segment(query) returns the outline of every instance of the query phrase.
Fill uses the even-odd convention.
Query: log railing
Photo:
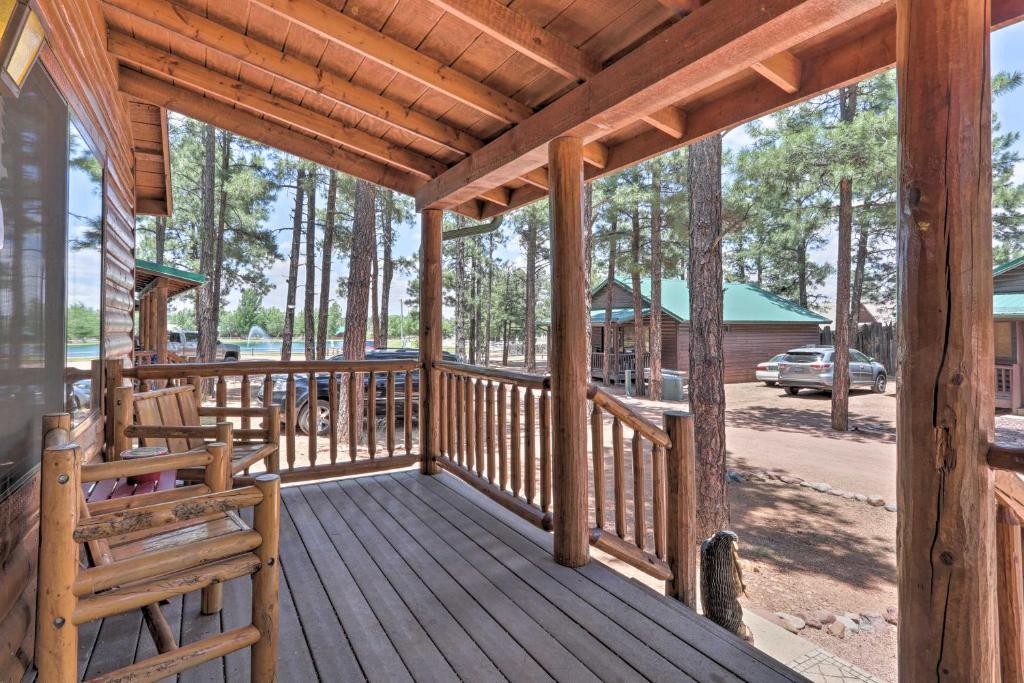
[[[140,390],[158,382],[173,384],[192,383],[205,390],[207,406],[240,408],[280,405],[283,423],[280,473],[286,482],[405,467],[417,461],[418,440],[414,424],[418,398],[419,361],[415,358],[377,361],[241,361],[137,366],[118,370],[121,377],[136,381]],[[245,435],[251,427],[251,417],[242,412],[235,427],[235,434]],[[297,387],[303,380],[307,388],[306,395],[316,394],[316,402],[300,396]],[[306,434],[299,434],[300,421],[303,417]]]
[[[439,376],[440,408],[440,442],[437,463],[507,508],[542,528],[551,529],[551,495],[550,383],[548,377],[442,361],[434,364]]]
[[[696,550],[692,428],[689,415],[669,412],[663,429],[601,388],[591,385],[588,391],[590,423],[590,468],[591,545],[642,571],[669,583],[669,591],[692,606],[695,588]],[[448,362],[435,363],[440,379],[440,445],[437,463],[501,504],[541,528],[552,529],[552,463],[551,434],[550,383],[547,377]]]
[[[1000,665],[1003,681],[1024,682],[1024,561],[1022,557],[1022,522],[1024,515],[1024,448],[991,445],[987,455],[988,464],[995,471],[996,491],[996,568]]]

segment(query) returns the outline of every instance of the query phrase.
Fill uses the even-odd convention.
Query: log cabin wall
[[[68,104],[79,128],[105,165],[103,267],[103,352],[107,359],[127,358],[132,350],[135,195],[131,138],[126,105],[117,88],[115,73],[105,49],[105,27],[98,3],[94,0],[35,0],[33,4],[47,27],[47,41],[36,68],[45,68]],[[37,475],[0,502],[0,681],[18,681],[32,662],[34,625],[39,493]],[[96,457],[102,448],[103,418],[99,413],[77,427],[73,435],[87,457]]]

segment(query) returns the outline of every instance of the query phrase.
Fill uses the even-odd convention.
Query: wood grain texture
[[[983,458],[994,429],[992,310],[991,155],[989,34],[989,1],[952,0],[939,4],[918,0],[898,0],[897,47],[899,109],[898,289],[901,295],[898,328],[902,387],[898,401],[897,453],[898,457],[899,675],[901,680],[998,680],[993,475]]]
[[[420,404],[419,421],[422,456],[421,473],[432,474],[438,471],[432,459],[441,453],[440,374],[433,364],[441,359],[442,331],[442,275],[441,270],[442,212],[429,210],[421,214],[420,276],[421,280],[419,326],[420,372]]]

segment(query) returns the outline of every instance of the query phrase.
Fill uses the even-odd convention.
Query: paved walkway
[[[802,674],[815,683],[885,683],[880,679],[858,667],[837,657],[826,650],[816,649],[811,652],[799,657],[788,663],[789,667]]]

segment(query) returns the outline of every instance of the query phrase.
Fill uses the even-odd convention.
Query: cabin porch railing
[[[413,426],[420,363],[416,358],[378,361],[240,361],[209,363],[184,363],[116,368],[108,387],[120,385],[121,378],[133,381],[138,391],[148,390],[160,383],[171,385],[191,383],[216,407],[242,407],[280,405],[283,420],[280,474],[283,481],[299,481],[406,467],[417,462],[418,437]],[[316,406],[300,416],[296,385],[299,377],[306,379],[308,397],[318,378],[328,378],[326,401],[317,394]],[[242,416],[236,434],[243,435],[251,428],[252,417]],[[299,418],[306,417],[306,435],[298,434]]]
[[[1024,517],[1024,449],[991,445],[987,455],[988,464],[995,471],[996,523],[995,527],[997,606],[1000,666],[1003,681],[1024,681],[1024,560],[1022,556],[1022,521]]]
[[[624,378],[626,370],[635,373],[637,366],[637,354],[632,352],[598,351],[591,350],[591,371],[593,376],[598,376],[606,381],[611,380],[618,381]],[[645,370],[650,368],[650,351],[642,353],[642,366]],[[610,356],[609,369],[610,377],[604,378],[604,364],[606,355]]]
[[[683,413],[667,413],[663,429],[601,388],[593,385],[588,388],[590,545],[668,584],[669,593],[694,606],[696,559],[694,468],[691,416]],[[442,361],[434,364],[440,376],[440,445],[437,463],[508,509],[541,528],[552,529],[552,458],[559,456],[552,452],[550,381],[548,377]]]

